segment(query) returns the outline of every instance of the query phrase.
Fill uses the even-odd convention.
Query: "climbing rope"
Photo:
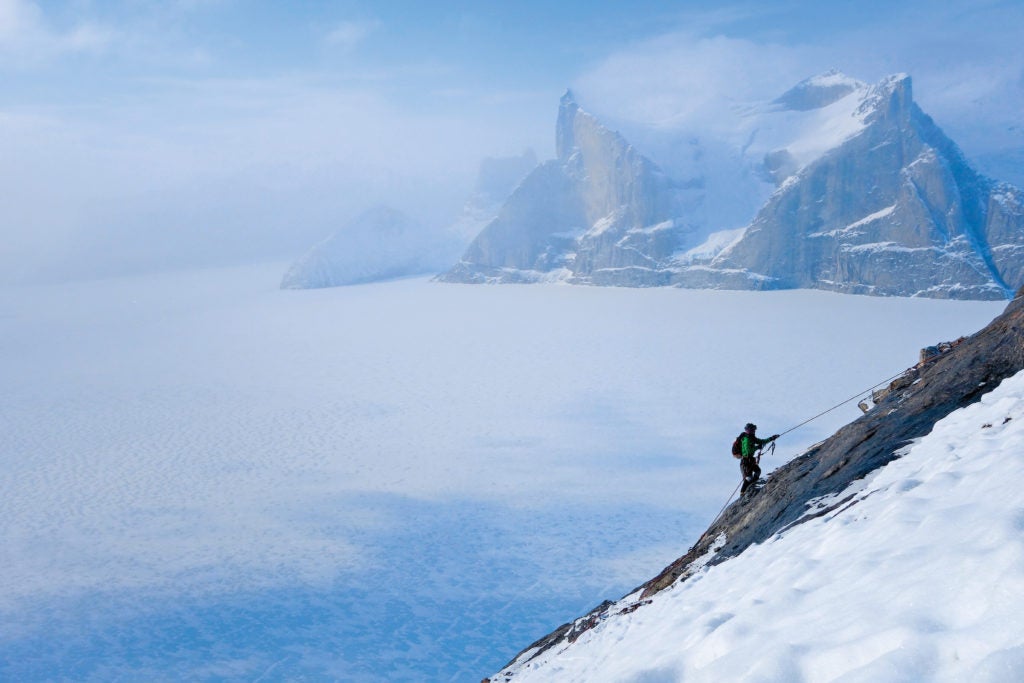
[[[813,421],[866,394],[870,395],[873,390],[880,386],[887,384],[904,375],[913,368],[909,368],[899,373],[877,383],[866,389],[814,416],[780,433],[779,438]],[[733,497],[739,489],[742,483],[741,481],[732,492],[719,512],[709,526],[713,526],[718,520],[732,501]],[[775,449],[774,439],[771,443],[770,454],[773,454]],[[758,458],[760,462],[761,452],[759,449]]]
[[[859,392],[851,397],[812,417],[780,433],[780,437],[791,432],[828,413],[866,394],[870,394],[873,390],[880,386],[887,384],[907,373],[911,368],[901,372],[873,385],[867,389]]]
[[[716,523],[730,503],[731,503],[733,498],[740,487],[742,482],[741,483],[736,485],[736,486],[729,496],[722,508],[709,525],[709,529]]]
[[[773,455],[776,447],[775,440],[773,440],[758,449],[757,462],[759,463],[764,450],[767,446],[768,452],[766,455]],[[736,485],[736,487],[730,495],[726,502],[709,526],[712,526],[720,517],[728,506],[736,492],[740,487],[742,483]]]

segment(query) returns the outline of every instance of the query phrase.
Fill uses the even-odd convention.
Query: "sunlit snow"
[[[658,681],[895,682],[912,681],[998,683],[1019,682],[1024,666],[1024,545],[1021,534],[1024,522],[1019,479],[1024,439],[1024,373],[1019,373],[974,404],[940,421],[931,433],[903,451],[902,457],[836,497],[852,499],[831,513],[795,527],[654,597],[653,603],[599,625],[566,650],[531,665],[511,679],[519,683],[534,681]]]

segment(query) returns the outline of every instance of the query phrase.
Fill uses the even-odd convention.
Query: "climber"
[[[766,439],[762,439],[756,436],[756,425],[747,422],[743,432],[735,440],[733,446],[733,456],[739,458],[743,482],[741,488],[741,494],[756,484],[760,477],[761,473],[758,460],[760,449],[777,439],[780,435],[776,434]]]

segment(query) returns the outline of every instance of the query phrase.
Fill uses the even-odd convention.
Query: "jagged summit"
[[[549,279],[616,284],[604,279],[607,272],[617,280],[637,271],[637,285],[655,259],[668,260],[676,245],[673,219],[679,213],[674,185],[659,167],[587,111],[582,110],[568,91],[561,101],[556,126],[556,159],[541,164],[515,189],[495,219],[480,232],[456,266],[438,278],[447,282],[532,282]]]
[[[651,144],[635,146],[580,106],[570,90],[561,98],[556,125],[556,160],[540,166],[442,279],[461,282],[529,282],[557,280],[580,284],[740,289],[818,288],[856,294],[986,299],[1005,298],[1024,282],[1024,209],[1019,191],[984,178],[973,169],[955,143],[914,103],[912,79],[898,73],[870,86],[835,70],[802,81],[769,106],[737,110],[734,131],[721,124],[722,138],[706,133],[665,140],[650,155]]]
[[[759,289],[812,287],[852,293],[985,299],[1006,298],[1021,281],[1006,279],[1014,270],[1024,236],[1024,221],[1016,218],[1010,231],[995,228],[1006,223],[1001,207],[992,207],[993,184],[972,169],[959,149],[913,101],[911,77],[901,74],[889,77],[869,89],[856,112],[864,128],[787,179],[756,215],[743,237],[704,264],[680,275],[687,286],[743,286]]]

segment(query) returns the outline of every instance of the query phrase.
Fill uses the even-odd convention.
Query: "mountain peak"
[[[897,73],[883,79],[871,88],[869,96],[865,98],[864,107],[866,111],[875,110],[869,115],[873,118],[881,117],[893,120],[909,120],[913,98],[911,77],[904,73]]]
[[[577,103],[571,90],[567,89],[560,100],[559,112],[556,127],[556,156],[563,161],[569,157],[576,145],[576,137],[577,115],[582,111]]]
[[[872,295],[999,299],[1024,281],[1024,243],[1019,195],[1008,193],[992,195],[994,185],[980,178],[953,142],[913,102],[910,76],[896,73],[870,86],[834,69],[803,80],[774,103],[735,109],[737,128],[728,132],[729,118],[721,122],[723,132],[691,137],[685,131],[629,131],[640,136],[636,146],[577,103],[572,91],[563,92],[557,117],[555,161],[540,165],[478,237],[451,278],[455,281],[518,281],[548,277],[577,283],[649,286],[667,284],[698,288],[772,289],[802,287]]]
[[[796,111],[806,111],[825,107],[845,97],[855,91],[866,87],[865,83],[845,75],[837,69],[833,68],[827,72],[807,78],[799,83],[775,100],[773,104],[781,105],[784,109]]]

